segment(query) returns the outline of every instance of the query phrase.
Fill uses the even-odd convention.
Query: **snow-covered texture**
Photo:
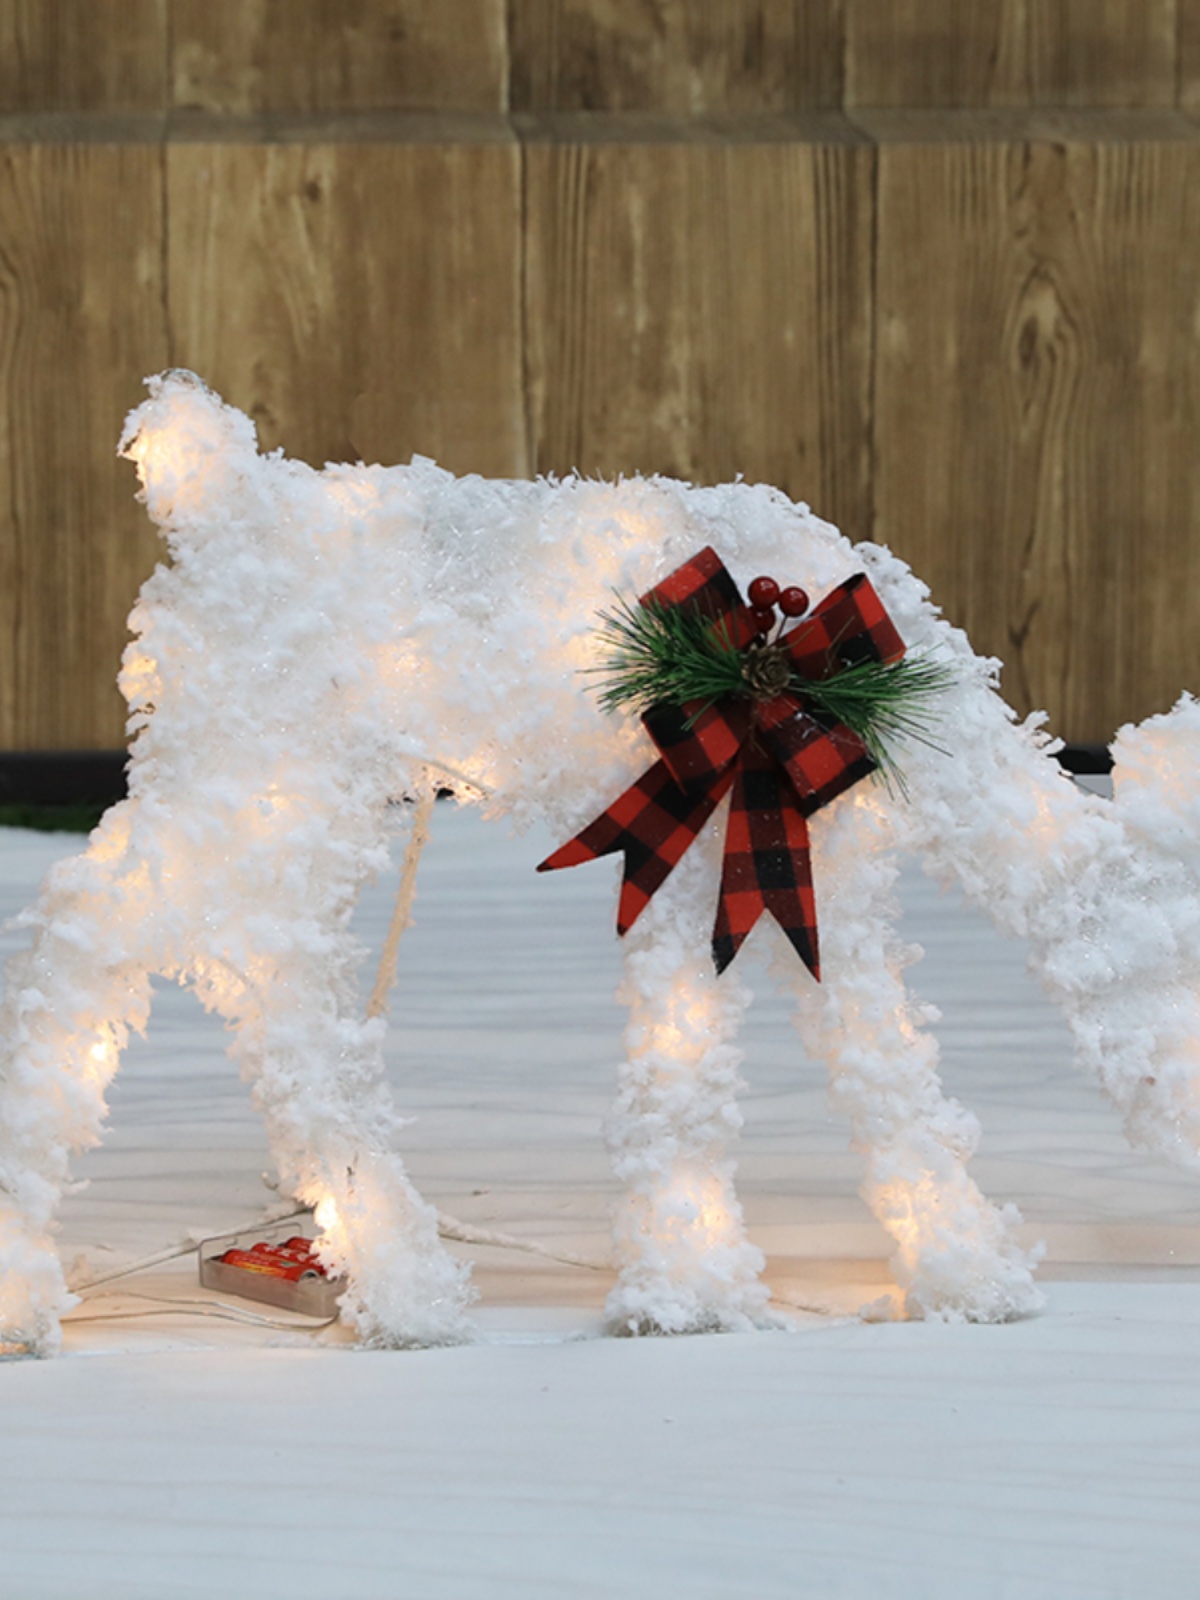
[[[660,1341],[505,1339],[455,1349],[364,1357],[323,1348],[179,1348],[0,1367],[0,1520],[6,1600],[208,1600],[212,1599],[461,1600],[796,1600],[1190,1600],[1200,1553],[1200,1400],[1195,1379],[1200,1287],[1164,1285],[1061,1284],[1051,1314],[1010,1328],[829,1322],[802,1333]]]
[[[1068,1017],[1081,1065],[1094,1072],[1122,1113],[1130,1141],[1194,1169],[1200,1164],[1200,805],[1193,794],[1195,761],[1200,751],[1200,706],[1186,693],[1172,712],[1121,730],[1114,743],[1113,803],[1080,794],[1034,753],[1040,741],[1035,727],[1012,731],[1008,709],[997,696],[973,691],[972,668],[979,666],[961,632],[942,626],[939,648],[958,663],[960,686],[945,698],[943,724],[951,733],[953,760],[916,745],[905,753],[913,803],[894,811],[900,847],[918,852],[933,875],[958,882],[1004,931],[1029,938],[1032,967]],[[904,614],[905,581],[889,582],[894,557],[882,555],[867,558],[903,633],[920,623]]]
[[[629,932],[621,997],[630,1006],[626,1061],[620,1070],[617,1099],[606,1128],[614,1172],[625,1188],[615,1219],[615,1254],[621,1277],[607,1304],[616,1330],[669,1332],[743,1329],[765,1320],[768,1295],[760,1279],[763,1254],[747,1240],[727,1148],[742,1126],[736,1099],[742,1055],[733,1043],[751,995],[735,973],[716,978],[709,952],[713,886],[719,879],[723,830],[712,820]]]
[[[838,982],[802,983],[782,953],[775,960],[776,973],[795,990],[798,1020],[808,1054],[827,1062],[831,1075],[830,1104],[848,1117],[854,1144],[864,1154],[867,1169],[863,1195],[898,1246],[891,1265],[910,1314],[953,1320],[1004,1321],[1042,1303],[1029,1272],[1037,1254],[1020,1250],[1011,1231],[1020,1219],[1014,1206],[998,1209],[985,1199],[965,1169],[981,1132],[974,1116],[942,1093],[938,1073],[938,1045],[927,1025],[937,1020],[937,1012],[909,996],[902,973],[922,952],[899,945],[893,928],[900,912],[894,896],[897,867],[894,809],[882,804],[878,791],[863,788],[817,834],[813,869],[821,886],[822,940],[826,970],[840,974]]]
[[[1146,734],[1123,738],[1137,773],[1113,806],[1079,793],[1056,771],[1036,723],[1017,727],[964,637],[940,621],[921,583],[884,549],[857,545],[768,486],[690,487],[669,481],[501,483],[455,478],[420,458],[407,467],[310,467],[257,452],[253,425],[188,374],[167,374],[129,421],[124,442],[174,559],[144,586],[121,681],[135,734],[129,800],[108,814],[84,855],[57,868],[31,915],[36,941],[8,975],[0,1068],[0,1333],[11,1343],[48,1351],[68,1297],[52,1250],[51,1223],[71,1152],[95,1140],[126,1031],[144,1024],[151,972],[179,978],[236,1031],[232,1052],[255,1087],[285,1191],[318,1206],[328,1254],[351,1278],[343,1314],[371,1344],[441,1343],[463,1337],[468,1288],[395,1152],[400,1122],[381,1083],[382,1020],[363,1021],[349,917],[362,882],[383,863],[388,799],[442,781],[521,824],[541,819],[563,838],[591,819],[652,757],[637,721],[602,717],[580,671],[595,663],[594,615],[615,588],[640,593],[707,543],[715,546],[740,584],[765,571],[818,595],[865,567],[910,648],[932,650],[956,666],[959,684],[945,699],[946,752],[914,744],[903,752],[911,800],[861,787],[824,810],[812,824],[826,984],[818,994],[796,970],[802,1026],[835,1068],[835,1092],[869,1161],[865,1194],[898,1245],[897,1269],[912,1309],[937,1318],[1003,1319],[1034,1307],[1033,1258],[1012,1241],[1013,1213],[990,1206],[964,1171],[976,1125],[939,1091],[929,1015],[906,995],[887,916],[894,850],[919,850],[932,870],[957,877],[1006,928],[1029,934],[1038,966],[1135,1136],[1189,1162],[1197,1155],[1196,1075],[1197,837],[1185,804],[1171,801],[1161,748],[1195,721],[1189,702]],[[680,867],[630,942],[625,985],[634,1015],[610,1144],[629,1192],[617,1218],[621,1277],[611,1305],[618,1326],[672,1330],[747,1326],[763,1306],[733,1189],[728,1140],[737,1131],[735,1029],[744,1001],[737,975],[709,976],[708,933],[716,888],[715,832]],[[1174,830],[1165,848],[1152,837],[1167,814]]]
[[[459,1336],[465,1276],[438,1246],[434,1214],[412,1190],[391,1147],[399,1123],[379,1079],[384,1024],[360,1020],[352,976],[358,952],[345,927],[366,862],[378,858],[378,823],[341,796],[336,771],[315,762],[293,775],[287,801],[277,803],[254,787],[238,801],[231,781],[223,803],[209,783],[202,809],[182,805],[168,783],[148,805],[136,799],[109,812],[84,855],[57,865],[29,919],[37,930],[33,950],[11,962],[2,1018],[6,1045],[3,1124],[5,1268],[0,1284],[0,1332],[46,1351],[54,1347],[56,1316],[68,1302],[48,1240],[55,1202],[67,1175],[67,1152],[94,1143],[104,1111],[104,1095],[131,1027],[141,1030],[147,1018],[150,973],[178,977],[237,1032],[231,1051],[251,1082],[272,1134],[272,1150],[286,1191],[324,1208],[326,1254],[351,1272],[351,1289],[342,1311],[368,1342],[432,1344]]]

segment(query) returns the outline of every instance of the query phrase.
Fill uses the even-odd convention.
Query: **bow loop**
[[[757,718],[763,741],[790,780],[798,807],[804,816],[810,816],[876,768],[862,737],[842,723],[819,719],[790,696],[759,706]]]
[[[751,713],[747,702],[733,699],[706,707],[695,701],[678,706],[665,702],[652,707],[643,716],[642,721],[676,782],[685,788],[708,785],[724,772],[736,759],[751,729]]]
[[[798,677],[811,681],[822,681],[845,669],[869,661],[890,663],[903,657],[906,648],[866,574],[857,574],[833,589],[818,606],[780,641]]]
[[[710,619],[716,628],[727,636],[737,650],[743,649],[757,636],[750,609],[742,599],[735,583],[717,554],[711,547],[705,547],[639,599],[643,607],[657,606],[663,609],[684,608]]]

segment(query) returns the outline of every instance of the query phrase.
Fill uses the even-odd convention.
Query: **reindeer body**
[[[134,732],[128,799],[108,812],[82,855],[57,865],[32,911],[33,949],[10,962],[0,1018],[0,1342],[51,1352],[68,1295],[51,1238],[71,1153],[98,1140],[109,1084],[129,1029],[145,1027],[152,974],[185,981],[233,1030],[232,1050],[264,1114],[283,1189],[319,1209],[325,1258],[350,1279],[342,1313],[367,1344],[432,1344],[466,1337],[469,1283],[438,1241],[435,1215],[407,1181],[397,1149],[399,1123],[382,1080],[383,1019],[364,1019],[349,917],[363,881],[387,862],[388,802],[439,783],[522,824],[541,817],[566,839],[647,764],[649,745],[636,721],[602,716],[580,673],[594,662],[594,618],[616,589],[640,593],[703,545],[712,544],[740,583],[766,571],[815,595],[865,569],[910,649],[933,649],[957,674],[943,708],[943,750],[906,745],[907,798],[861,783],[811,823],[825,981],[818,987],[785,946],[775,962],[809,1053],[822,1058],[866,1164],[865,1197],[896,1242],[895,1271],[913,1314],[1002,1321],[1038,1304],[1032,1256],[1013,1240],[1014,1209],[991,1206],[965,1170],[979,1134],[975,1118],[941,1093],[931,1015],[906,991],[892,895],[901,851],[962,886],[1006,931],[1028,935],[1037,972],[1067,1012],[1081,1056],[1122,1110],[1132,1138],[1192,1166],[1200,1143],[1200,819],[1183,775],[1200,751],[1200,710],[1192,701],[1119,737],[1116,803],[1081,793],[1058,772],[1036,720],[1019,725],[994,690],[994,667],[938,616],[919,580],[884,548],[857,545],[771,488],[739,484],[700,490],[667,480],[495,482],[455,478],[420,458],[408,467],[310,467],[257,452],[252,424],[185,373],[156,378],[123,439],[174,558],[144,585],[121,678]],[[615,1328],[672,1332],[753,1326],[767,1315],[761,1256],[745,1237],[729,1149],[739,1126],[737,1025],[749,999],[735,968],[718,980],[708,957],[724,813],[719,812],[626,937],[624,992],[631,1014],[608,1143],[625,1191],[616,1220]]]

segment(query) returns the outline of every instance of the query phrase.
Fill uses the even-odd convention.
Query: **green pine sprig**
[[[601,707],[608,712],[629,709],[640,713],[659,703],[694,704],[691,723],[715,702],[732,695],[753,695],[746,677],[747,653],[738,649],[725,622],[715,622],[692,607],[664,605],[656,600],[634,605],[618,595],[612,611],[600,613],[601,633],[608,650],[605,661],[595,669]],[[844,724],[860,736],[886,781],[905,787],[892,749],[895,739],[907,737],[940,749],[931,736],[936,721],[931,701],[952,686],[954,675],[946,664],[919,653],[891,663],[868,661],[844,668],[822,680],[806,680],[793,672],[785,686],[813,712]]]
[[[610,712],[628,708],[643,712],[658,703],[703,702],[702,710],[721,698],[744,691],[743,659],[724,623],[716,624],[692,608],[664,605],[656,600],[634,605],[618,594],[614,611],[600,613],[601,631],[608,649],[606,662],[593,670],[598,678],[601,708]]]
[[[844,724],[860,737],[886,781],[906,793],[905,782],[894,753],[894,740],[909,738],[947,754],[933,736],[937,720],[930,701],[950,688],[955,679],[949,666],[926,655],[907,655],[889,664],[870,660],[844,668],[822,681],[793,680],[792,688],[815,710]]]

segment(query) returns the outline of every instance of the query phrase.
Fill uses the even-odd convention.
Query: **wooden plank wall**
[[[911,561],[980,648],[1005,658],[1005,690],[1020,711],[1043,705],[1066,737],[1094,741],[1200,687],[1200,349],[1200,0],[0,0],[0,749],[109,748],[121,743],[122,709],[113,687],[129,604],[159,551],[113,446],[146,372],[187,364],[256,418],[263,443],[310,460],[434,456],[456,472],[661,471],[712,482],[741,473],[776,483],[858,536],[882,539]]]

